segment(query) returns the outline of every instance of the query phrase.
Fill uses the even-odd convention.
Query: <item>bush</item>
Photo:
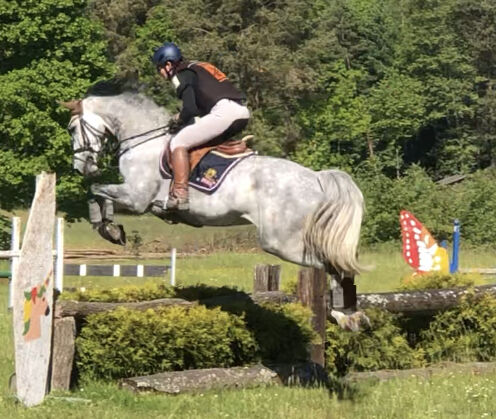
[[[318,336],[311,326],[312,313],[310,309],[298,303],[289,303],[291,304],[278,305],[268,304],[260,306],[253,305],[245,306],[242,312],[244,314],[247,326],[254,334],[256,340],[260,348],[260,355],[262,359],[277,362],[294,362],[306,360],[308,356],[309,343],[318,340]]]
[[[350,371],[368,371],[382,369],[402,369],[415,367],[423,365],[422,353],[410,347],[405,336],[399,325],[399,317],[379,309],[369,309],[365,311],[372,323],[372,329],[361,331],[357,333],[342,330],[335,324],[327,322],[326,370],[331,374],[344,375]]]
[[[483,282],[481,275],[477,274],[460,274],[462,273],[452,274],[438,273],[434,272],[434,273],[419,275],[410,275],[403,280],[399,290],[411,290],[434,289],[461,287],[467,287],[482,284]]]
[[[118,288],[104,288],[91,290],[68,292],[61,294],[60,298],[64,300],[86,301],[99,302],[133,302],[144,301],[163,298],[170,298],[175,296],[175,289],[164,284],[145,284],[140,286],[128,285],[130,286],[122,286]]]
[[[208,309],[202,306],[187,308],[176,306],[141,312],[120,308],[111,312],[95,314],[87,317],[87,322],[76,341],[77,353],[76,363],[82,378],[120,378],[169,371],[198,368],[225,367],[250,363],[258,359],[259,349],[254,337],[246,328],[243,318],[223,312],[219,309]]]
[[[422,222],[438,241],[451,238],[452,232],[452,221],[456,218],[460,219],[463,242],[477,245],[493,243],[496,232],[496,225],[493,221],[496,217],[496,169],[489,169],[472,174],[461,183],[447,186],[437,184],[420,166],[412,165],[401,178],[392,179],[384,175],[379,168],[370,163],[361,165],[353,175],[364,195],[366,206],[366,212],[362,228],[362,243],[369,244],[391,241],[398,241],[400,237],[399,212],[403,209],[409,210]]]
[[[420,347],[425,353],[425,357],[428,362],[451,361],[487,361],[496,359],[496,298],[488,295],[478,300],[473,296],[466,297],[459,306],[437,315],[430,324],[429,328],[421,333]]]
[[[181,298],[190,301],[194,301],[219,296],[231,295],[240,293],[241,291],[235,288],[226,286],[218,287],[214,287],[202,284],[198,284],[193,286],[181,286],[171,287],[167,285],[150,283],[139,286],[132,285],[124,286],[117,288],[102,288],[90,290],[66,292],[60,296],[65,300],[101,302],[132,302],[145,301],[163,298]]]
[[[272,304],[257,305],[249,301],[227,303],[223,306],[209,309],[203,306],[187,308],[177,306],[142,312],[121,308],[114,311],[88,316],[76,343],[77,351],[77,365],[84,378],[118,378],[177,370],[242,365],[262,360],[273,362],[295,362],[307,359],[309,343],[318,338],[311,326],[312,311],[299,304],[276,305]]]

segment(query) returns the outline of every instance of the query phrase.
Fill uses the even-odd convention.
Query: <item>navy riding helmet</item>
[[[175,43],[169,42],[165,42],[164,44],[154,49],[154,53],[151,58],[153,63],[156,67],[162,67],[169,61],[173,63],[179,62],[182,58],[181,52],[179,48]]]

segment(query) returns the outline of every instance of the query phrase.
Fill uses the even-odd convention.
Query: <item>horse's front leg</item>
[[[103,238],[115,244],[125,245],[126,241],[126,235],[123,226],[113,222],[114,207],[114,203],[120,208],[139,213],[145,212],[148,207],[153,196],[153,187],[148,191],[140,191],[139,188],[131,187],[127,184],[111,185],[104,185],[94,184],[91,188],[91,192],[93,196],[88,202],[89,206],[89,214],[90,222]]]
[[[150,188],[140,188],[135,185],[125,184],[113,184],[107,185],[93,184],[91,187],[91,192],[95,197],[99,197],[102,199],[112,201],[119,209],[123,209],[140,214],[145,212],[148,208],[154,196],[159,191],[152,185],[148,185]]]

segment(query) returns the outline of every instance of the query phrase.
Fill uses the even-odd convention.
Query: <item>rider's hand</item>
[[[178,132],[182,127],[182,121],[181,121],[179,113],[173,115],[169,121],[168,125],[169,131],[172,134],[174,134]]]

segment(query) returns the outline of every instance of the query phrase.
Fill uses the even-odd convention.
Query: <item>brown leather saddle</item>
[[[230,157],[252,152],[252,150],[246,144],[247,141],[253,138],[253,135],[247,135],[240,140],[231,140],[220,142],[220,139],[215,139],[203,145],[190,150],[189,153],[190,170],[193,170],[204,156],[211,151],[215,151],[226,156]],[[166,151],[167,163],[171,168],[170,150],[169,147]]]

